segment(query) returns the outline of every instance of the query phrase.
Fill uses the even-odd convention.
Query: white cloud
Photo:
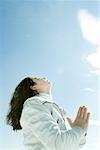
[[[94,89],[90,88],[84,88],[84,90],[90,92],[94,92]]]
[[[90,55],[86,57],[86,60],[95,68],[100,69],[100,48],[97,48],[96,52],[91,54]]]
[[[100,126],[100,120],[90,119],[90,125]]]
[[[99,30],[100,26],[100,22],[99,19],[89,13],[88,11],[84,10],[80,10],[79,13],[78,17],[79,17],[80,24],[83,35],[85,39],[89,41],[93,44],[98,45],[100,45],[100,28]]]
[[[100,22],[99,18],[96,17],[89,13],[88,11],[84,10],[80,10],[78,14],[79,21],[82,33],[84,38],[87,40],[96,47],[95,50],[97,52],[93,53],[92,53],[86,57],[86,59],[93,67],[95,69],[94,72],[96,75],[100,75]]]
[[[92,74],[96,74],[96,75],[100,76],[100,70],[98,69],[99,70],[95,69],[97,70],[92,70],[91,72]]]

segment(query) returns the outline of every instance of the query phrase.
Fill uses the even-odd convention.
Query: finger
[[[82,108],[83,107],[80,107],[77,114],[76,118],[80,117],[81,112]]]
[[[83,119],[86,120],[87,118],[87,108],[85,106],[84,110]]]
[[[88,122],[90,117],[90,113],[88,111],[86,121]]]
[[[83,106],[81,112],[80,117],[83,118],[85,110],[85,106]]]
[[[72,126],[73,128],[73,124],[71,119],[67,117],[68,118],[66,118],[71,128]]]

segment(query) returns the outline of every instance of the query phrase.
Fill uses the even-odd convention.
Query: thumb
[[[73,126],[72,120],[68,117],[66,118],[70,126],[70,127],[74,127]]]

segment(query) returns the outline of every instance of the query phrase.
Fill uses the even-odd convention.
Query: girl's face
[[[32,91],[33,90],[37,90],[39,92],[43,92],[50,93],[51,91],[52,83],[46,78],[45,77],[41,78],[35,77],[37,78],[32,78],[32,80],[37,84],[33,86],[31,86]]]

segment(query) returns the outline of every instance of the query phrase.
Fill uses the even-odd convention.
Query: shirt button
[[[59,120],[59,118],[57,121],[58,124]]]

